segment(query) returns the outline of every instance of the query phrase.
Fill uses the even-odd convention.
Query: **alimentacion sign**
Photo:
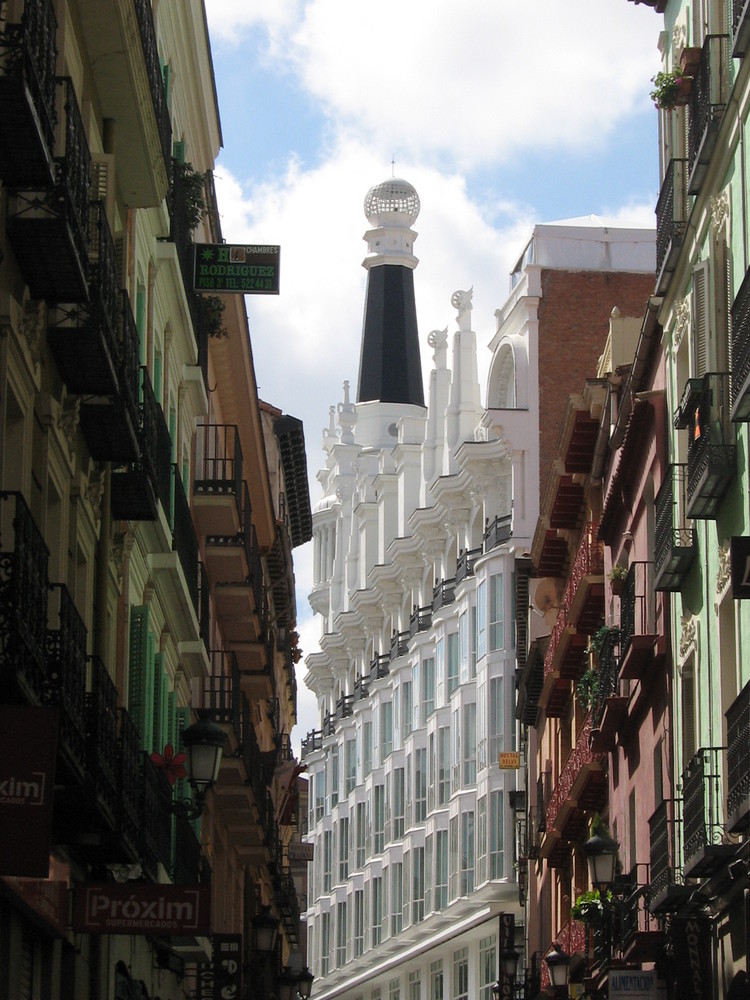
[[[280,246],[274,245],[195,244],[194,287],[195,292],[214,293],[269,294],[279,294]]]

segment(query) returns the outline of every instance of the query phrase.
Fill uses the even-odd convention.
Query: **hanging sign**
[[[241,994],[242,986],[242,937],[238,934],[224,934],[212,936],[213,968],[213,979],[214,987],[213,1000],[238,1000]]]
[[[656,970],[617,970],[611,969],[609,977],[609,1000],[658,1000],[659,995]]]
[[[735,536],[730,539],[730,566],[732,593],[733,599],[745,599],[750,598],[750,536]]]
[[[499,767],[502,769],[516,769],[520,768],[520,751],[506,751],[499,754]]]
[[[194,287],[195,292],[212,293],[279,294],[280,245],[195,244]]]
[[[51,708],[23,706],[0,706],[0,875],[46,878],[49,874],[57,741],[57,711]]]
[[[205,885],[196,886],[140,883],[83,884],[76,887],[74,897],[73,924],[74,930],[86,933],[119,934],[169,934],[181,936],[207,935],[210,930],[210,887]]]

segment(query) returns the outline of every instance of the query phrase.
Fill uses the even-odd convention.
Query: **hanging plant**
[[[225,302],[217,295],[202,296],[200,300],[201,304],[201,317],[205,326],[205,330],[209,337],[220,339],[225,337],[229,334],[223,324],[223,318],[226,306]]]
[[[179,210],[186,228],[190,233],[196,228],[207,210],[204,194],[205,175],[194,169],[190,163],[175,161],[175,171],[174,182],[175,192],[174,199],[175,211]]]
[[[680,69],[677,68],[671,71],[660,71],[650,80],[655,86],[649,94],[657,109],[670,110],[676,106],[687,102],[692,84],[692,77],[684,75]]]
[[[576,697],[579,703],[587,712],[591,710],[598,698],[600,687],[600,675],[598,667],[590,666],[580,678],[576,684]]]
[[[586,654],[592,654],[597,661],[599,658],[607,638],[618,631],[614,626],[602,625],[590,638],[589,642],[585,650]]]
[[[588,925],[599,925],[603,923],[608,908],[612,901],[612,893],[608,890],[603,894],[597,889],[592,889],[578,895],[574,904],[571,908],[571,916],[575,919]]]

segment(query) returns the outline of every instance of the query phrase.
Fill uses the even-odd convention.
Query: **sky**
[[[596,214],[607,224],[653,228],[658,190],[657,113],[648,95],[660,62],[657,44],[661,20],[651,7],[621,0],[382,0],[205,0],[224,143],[214,175],[225,241],[277,244],[281,246],[279,296],[245,296],[260,398],[303,420],[312,505],[323,495],[315,476],[323,462],[322,433],[348,379],[355,398],[366,282],[363,201],[370,187],[396,175],[415,186],[422,206],[417,222],[415,290],[425,386],[432,355],[425,342],[431,329],[456,329],[451,293],[473,287],[473,325],[477,337],[482,398],[496,316],[509,292],[509,275],[537,224]],[[315,651],[320,630],[306,599],[312,587],[312,545],[294,549],[298,626],[304,653]],[[298,665],[298,723],[291,737],[294,748],[317,723],[316,701],[304,684],[304,662]]]

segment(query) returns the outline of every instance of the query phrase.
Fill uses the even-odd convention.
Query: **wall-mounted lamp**
[[[182,741],[187,755],[185,765],[189,782],[194,792],[194,799],[178,801],[172,804],[172,812],[184,814],[190,820],[197,819],[203,811],[206,794],[218,778],[223,748],[227,738],[225,733],[207,717],[201,716],[198,721],[181,732]]]
[[[309,1000],[314,976],[306,966],[300,973],[294,972],[290,966],[286,966],[277,978],[278,996],[279,1000],[296,1000],[297,996],[303,1000]]]
[[[571,957],[561,947],[558,943],[555,943],[550,951],[545,957],[545,961],[548,967],[550,978],[550,982],[554,989],[567,986]]]
[[[587,859],[591,884],[600,889],[609,888],[614,883],[618,852],[618,844],[610,838],[595,834],[584,844],[583,849]]]
[[[273,914],[269,905],[263,904],[258,912],[251,918],[252,932],[252,940],[253,950],[258,957],[266,958],[274,951],[279,925],[279,919]]]

